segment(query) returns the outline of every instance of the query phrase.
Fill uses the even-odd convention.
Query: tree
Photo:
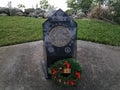
[[[114,21],[118,23],[119,25],[120,23],[120,1],[118,0],[114,0],[113,2],[112,0],[113,13],[114,13],[113,16]]]
[[[12,8],[12,1],[8,1],[8,5],[7,3],[8,8]]]
[[[38,8],[38,4],[36,4],[36,10]]]
[[[106,2],[104,1],[109,1],[107,0],[93,0],[98,4],[100,10],[101,8],[101,6]]]
[[[72,9],[76,12],[73,13],[77,14],[77,11],[80,10],[80,4],[81,0],[67,0],[67,7]]]
[[[25,5],[23,4],[18,4],[18,8],[25,8]]]
[[[120,24],[120,0],[94,0],[95,3],[98,3],[96,5],[98,5],[99,9],[98,9],[99,14],[98,15],[100,16],[100,13],[101,13],[102,7],[104,5],[107,6],[108,9],[108,13],[107,14],[108,15],[108,19],[110,19],[111,20],[112,19],[112,21],[114,21]],[[110,18],[111,18],[111,19]]]
[[[66,15],[72,16],[72,15],[74,11],[73,9],[67,9],[65,12],[68,14]]]
[[[94,0],[82,0],[80,6],[82,10],[85,14],[86,16],[87,14],[87,13],[90,8],[93,1]]]
[[[41,9],[46,11],[49,10],[54,10],[58,7],[54,7],[54,5],[50,5],[47,0],[40,0],[40,7]]]
[[[48,11],[51,10],[56,10],[57,7],[53,6],[55,5],[49,5],[48,7]]]
[[[40,0],[40,8],[44,10],[47,10],[49,6],[49,4],[47,0]]]
[[[67,0],[67,4],[69,8],[71,8],[75,10],[75,12],[76,14],[78,10],[82,10],[86,15],[87,13],[90,8],[93,1],[94,0]]]

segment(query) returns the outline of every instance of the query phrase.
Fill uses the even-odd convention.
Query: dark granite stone
[[[77,30],[77,26],[76,22],[60,9],[55,13],[55,14],[48,18],[49,19],[45,21],[43,25],[43,32],[44,40],[43,38],[44,44],[44,56],[45,64],[47,71],[50,66],[51,65],[55,63],[56,61],[67,58],[76,58],[76,47],[77,43],[76,45]],[[47,76],[49,77],[48,73]]]

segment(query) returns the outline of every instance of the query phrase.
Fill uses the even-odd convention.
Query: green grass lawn
[[[78,39],[90,41],[101,43],[106,44],[117,46],[120,46],[120,25],[114,25],[110,23],[99,20],[92,20],[88,19],[84,19],[82,20],[76,20],[78,24]]]
[[[11,45],[21,43],[33,41],[42,40],[43,36],[42,25],[42,23],[46,20],[38,18],[20,17],[12,17],[7,16],[3,17],[0,17],[0,46]],[[81,40],[86,40],[101,43],[113,45],[118,46],[120,46],[120,25],[113,25],[109,23],[98,20],[82,19],[82,20],[80,19],[75,21],[78,23],[78,33],[77,38]]]
[[[40,19],[25,17],[0,17],[0,46],[10,45],[15,44],[27,42],[34,41],[42,39],[43,35],[42,37],[42,24],[45,20],[44,19]]]

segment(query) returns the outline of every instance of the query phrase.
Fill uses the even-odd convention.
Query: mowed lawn
[[[8,17],[10,16],[6,17],[6,16],[4,17],[0,17],[0,46],[11,45],[21,43],[33,41],[36,41],[42,39],[43,35],[41,34],[43,33],[42,30],[42,23],[46,20],[33,18],[25,17]]]
[[[84,40],[91,41],[99,43],[112,45],[115,46],[120,46],[120,25],[114,25],[110,23],[99,20],[84,19],[82,20],[76,20],[78,24],[78,39]]]
[[[24,17],[15,17],[4,16],[0,17],[0,46],[3,46],[16,44],[28,42],[41,40],[43,39],[43,35],[42,24],[45,20],[45,19],[36,18]],[[91,41],[99,43],[107,44],[111,45],[120,46],[120,25],[114,25],[110,23],[105,22],[100,20],[82,19],[77,19],[75,20],[78,24],[78,28],[77,39]]]

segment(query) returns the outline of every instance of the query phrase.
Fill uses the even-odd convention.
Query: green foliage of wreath
[[[56,62],[52,65],[50,66],[49,71],[50,74],[52,78],[58,85],[68,87],[79,85],[78,84],[81,78],[82,69],[80,64],[74,59],[72,58],[67,58],[69,59],[60,60]],[[67,72],[70,71],[70,73],[66,74],[64,74]],[[65,73],[63,72],[64,70],[65,72]],[[66,70],[68,71],[65,71]]]

